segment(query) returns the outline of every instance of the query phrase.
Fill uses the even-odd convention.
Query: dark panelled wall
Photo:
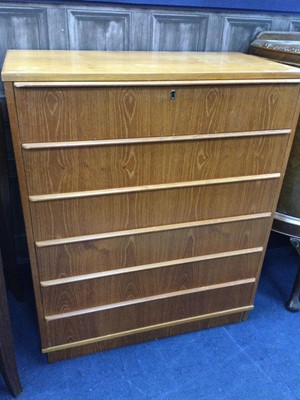
[[[246,52],[251,41],[263,30],[290,31],[300,31],[300,15],[290,11],[300,12],[300,3],[295,0],[286,1],[276,0],[254,0],[250,1],[234,0],[169,0],[132,0],[130,5],[121,5],[125,0],[119,0],[119,4],[108,0],[105,4],[99,1],[92,2],[80,1],[70,3],[62,2],[0,2],[0,68],[7,49],[83,49],[93,50],[200,51],[237,51]],[[9,139],[9,128],[6,115],[6,133],[8,141],[8,155],[11,191],[13,203],[16,248],[19,261],[26,260],[26,244],[20,204],[16,174],[11,143]],[[5,97],[2,84],[0,84],[0,101],[5,107]],[[227,7],[227,10],[192,8],[187,7]],[[244,8],[244,11],[230,11],[229,8]],[[260,10],[250,12],[245,9]],[[182,4],[186,7],[174,7]],[[147,7],[140,6],[147,3]],[[267,8],[273,11],[266,12]]]

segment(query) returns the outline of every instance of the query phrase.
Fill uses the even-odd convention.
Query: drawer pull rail
[[[46,348],[42,349],[42,353],[48,353],[67,349],[95,343],[103,341],[109,340],[141,333],[149,331],[161,329],[178,325],[195,322],[202,320],[219,317],[225,316],[227,315],[245,312],[253,310],[254,306],[250,305],[248,306],[240,307],[196,316],[166,322],[134,329],[91,338],[64,344],[60,345],[53,346]]]
[[[45,319],[47,322],[56,320],[84,315],[122,307],[127,307],[132,305],[136,305],[150,302],[160,300],[172,298],[190,294],[203,292],[231,287],[244,285],[253,283],[257,282],[255,278],[247,278],[249,279],[244,279],[206,286],[194,288],[172,292],[150,296],[141,298],[114,303],[72,311],[68,312],[45,316]]]
[[[79,236],[48,240],[35,242],[36,247],[40,248],[45,247],[78,243],[81,242],[114,238],[127,236],[144,234],[155,233],[172,230],[191,228],[210,225],[251,220],[267,218],[271,217],[272,213],[267,211],[266,213],[262,213],[221,218],[185,223],[174,224],[157,226],[142,228],[128,230],[103,233],[88,235]]]
[[[29,196],[29,202],[38,202],[60,200],[101,196],[113,195],[140,192],[171,189],[213,185],[255,181],[262,180],[276,179],[280,177],[281,173],[271,173],[269,174],[253,175],[233,177],[202,180],[194,181],[169,183],[148,185],[116,188],[74,192],[61,193],[34,195]]]
[[[29,143],[23,143],[21,147],[25,150],[31,150],[54,149],[80,147],[105,146],[117,145],[140,144],[168,142],[188,141],[230,138],[249,137],[273,135],[285,135],[291,133],[291,129],[283,129],[279,130],[248,131],[242,132],[217,133],[205,134],[188,135],[168,136],[142,137],[133,138],[115,139],[96,140],[53,142]]]
[[[94,273],[80,275],[43,281],[40,282],[41,287],[45,288],[60,285],[74,283],[78,282],[83,281],[125,274],[155,269],[160,268],[170,267],[178,265],[187,264],[204,261],[250,254],[263,252],[263,247],[254,247],[256,248],[251,248],[239,250],[224,252],[206,255],[187,258],[166,261],[148,264],[140,265]]]

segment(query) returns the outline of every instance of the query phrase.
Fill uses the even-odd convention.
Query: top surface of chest
[[[212,80],[275,79],[300,79],[300,71],[296,68],[248,55],[237,53],[205,53],[183,52],[179,53],[169,52],[105,52],[83,51],[57,51],[25,50],[11,50],[7,53],[2,73],[2,81],[46,81],[50,82],[69,81],[141,81],[184,80],[200,81]]]

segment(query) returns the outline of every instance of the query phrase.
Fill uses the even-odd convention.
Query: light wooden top
[[[35,81],[100,81],[159,81],[168,80],[172,81],[183,80],[215,80],[276,79],[300,79],[300,70],[290,66],[284,65],[250,55],[235,53],[155,52],[112,52],[90,51],[59,51],[37,50],[8,50],[2,72],[2,81],[18,81],[22,82]]]

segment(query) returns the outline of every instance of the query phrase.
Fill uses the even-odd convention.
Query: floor
[[[192,399],[219,400],[258,400],[262,399],[283,400],[291,400],[300,399],[300,313],[291,313],[285,310],[284,303],[290,292],[296,272],[298,257],[293,247],[269,248],[265,260],[254,309],[246,322],[155,341],[47,365],[46,357],[40,353],[37,327],[32,296],[29,292],[24,303],[18,303],[10,296],[11,311],[18,365],[24,392],[20,395],[19,400],[75,400],[79,399],[120,400],[168,400],[188,400]],[[0,399],[6,400],[11,398],[7,393],[3,383],[0,379]]]

